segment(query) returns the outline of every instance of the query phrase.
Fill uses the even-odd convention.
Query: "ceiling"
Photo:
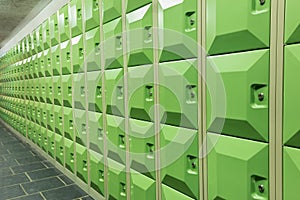
[[[24,21],[27,17],[33,10],[38,13],[43,7],[40,7],[41,3],[49,3],[49,0],[0,0],[0,45],[7,37],[11,36],[10,35],[16,27]],[[35,8],[39,6],[40,10],[38,12]]]

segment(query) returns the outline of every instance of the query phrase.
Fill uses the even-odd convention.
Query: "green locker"
[[[85,27],[85,31],[88,31],[96,27],[99,27],[100,23],[100,18],[99,9],[98,0],[86,0],[84,5]]]
[[[81,73],[77,74],[74,74],[73,76],[74,88],[74,97],[73,95],[75,109],[76,108],[84,110],[86,106],[86,96],[85,79],[85,74]]]
[[[106,70],[105,73],[105,83],[106,89],[105,87],[106,95],[107,113],[110,114],[120,116],[124,116],[124,88],[123,73],[123,69],[114,69],[110,70]]]
[[[187,200],[193,200],[193,198],[188,197],[190,196],[185,195],[174,189],[163,184],[162,185],[162,200],[170,200],[174,199]],[[222,198],[216,198],[218,199],[213,199],[216,200],[222,200]]]
[[[51,104],[47,104],[46,108],[47,110],[47,126],[48,130],[53,131],[55,131],[54,114],[54,106]]]
[[[62,135],[63,135],[63,114],[62,107],[60,106],[54,105],[53,109],[55,122],[55,133]]]
[[[31,53],[33,54],[37,54],[38,50],[37,52],[37,40],[35,32],[34,31],[29,34],[30,40],[31,41],[30,44]],[[14,59],[16,59],[17,55],[16,57],[16,53],[15,52]]]
[[[298,43],[300,42],[300,36],[299,38],[300,30],[300,17],[298,14],[298,9],[296,9],[300,6],[300,2],[296,0],[286,0],[285,3],[285,36],[285,43],[289,44]]]
[[[270,17],[271,1],[252,1],[246,0],[236,1],[232,0],[224,1],[212,0],[207,2],[206,8],[207,12],[206,26],[207,32],[207,50],[209,55],[237,52],[247,50],[265,48],[269,46],[270,30]]]
[[[268,175],[269,175],[268,168],[268,144],[225,136],[208,133],[208,147],[213,147],[208,155],[208,199],[243,199],[247,200],[260,199],[264,200],[268,199],[268,184],[269,180]]]
[[[218,75],[222,78],[223,86],[216,84],[213,86],[209,86],[210,90],[206,95],[215,94],[219,94],[225,91],[226,99],[220,98],[214,100],[215,105],[226,105],[226,115],[217,110],[208,117],[208,124],[207,126],[209,131],[244,138],[252,139],[262,141],[268,141],[268,110],[269,60],[269,50],[257,50],[255,51],[209,57],[208,60],[209,63],[214,63],[215,67],[214,67],[209,64],[207,68],[207,82],[212,83],[211,78]],[[208,106],[208,113],[210,113],[212,109],[217,109],[212,106]],[[222,130],[220,130],[220,126],[223,126]]]
[[[118,68],[122,68],[123,64],[123,48],[122,27],[122,18],[118,18],[114,20],[107,23],[103,25],[104,38],[104,42],[103,46],[104,50],[105,68],[107,69]]]
[[[119,0],[103,0],[103,22],[104,24],[117,18],[122,16],[122,2]]]
[[[54,99],[54,103],[55,105],[59,105],[59,106],[63,105],[62,102],[62,81],[60,76],[55,76],[52,78],[53,84],[53,89]]]
[[[161,13],[158,20],[162,22],[159,24],[160,32],[160,44],[161,48],[160,57],[160,62],[178,60],[189,58],[193,58],[197,57],[197,18],[197,0],[185,0],[173,2],[166,0],[159,0],[159,9]],[[176,23],[174,23],[174,19],[176,19]]]
[[[64,153],[65,155],[64,148],[64,139],[61,135],[57,134],[55,134],[55,156],[56,160],[59,164],[64,165]]]
[[[128,80],[129,102],[129,110],[131,118],[139,119],[149,121],[154,121],[154,108],[153,110],[154,102],[154,73],[152,64],[144,66],[132,67],[128,69]]]
[[[55,133],[52,133],[54,132],[48,130],[47,134],[48,140],[48,154],[53,158],[55,158]]]
[[[197,113],[198,115],[197,107],[198,97],[197,76],[197,60],[188,60],[186,61],[178,61],[162,63],[159,66],[159,79],[160,89],[159,93],[160,97],[160,104],[163,108],[161,116],[161,123],[166,124],[190,128],[197,129]],[[174,99],[171,102],[170,99]]]
[[[143,200],[154,199],[156,195],[156,185],[154,180],[143,175],[135,171],[131,171],[131,194],[131,198],[129,199],[136,200]]]
[[[30,77],[33,78],[37,78],[38,76],[38,62],[37,55],[33,55],[32,58],[30,68]]]
[[[92,112],[88,112],[89,133],[89,140],[90,142],[89,147],[91,150],[100,154],[103,154],[103,133],[104,135],[103,128],[103,121],[102,114],[100,113]]]
[[[150,0],[127,0],[126,4],[127,6],[126,13],[127,11],[127,13],[137,9],[153,2]]]
[[[109,195],[108,193],[109,199],[112,199],[125,200],[127,195],[126,186],[126,179],[125,166],[113,160],[109,159],[108,160],[108,166],[109,170],[108,175],[108,189]]]
[[[153,63],[153,31],[152,26],[153,28],[152,7],[152,3],[147,5],[127,14],[126,18],[128,25],[128,51],[130,52],[128,56],[128,66],[137,66],[142,65],[149,64]]]
[[[120,163],[125,164],[126,156],[126,152],[125,129],[125,120],[124,118],[110,115],[107,115],[107,141],[108,157]]]
[[[85,36],[86,48],[86,57],[87,67],[87,71],[94,71],[101,70],[100,59],[101,59],[100,50],[100,28],[98,27],[86,32]]]
[[[42,25],[42,34],[43,32],[42,36],[43,35],[42,39],[43,45],[45,50],[50,48],[51,47],[50,43],[51,44],[50,34],[49,21],[48,19],[44,21]]]
[[[60,38],[61,42],[63,42],[70,39],[69,21],[69,12],[68,5],[66,5],[59,10],[58,21],[59,30]]]
[[[45,145],[45,137],[46,139],[46,144],[47,142],[47,129],[43,127],[40,127],[40,132],[38,134],[38,144],[41,149],[46,152],[47,152],[47,145]]]
[[[46,153],[48,153],[48,147],[49,149],[48,145],[49,146],[48,142],[49,142],[47,129],[45,128],[43,128],[42,137],[43,137],[42,140],[42,150]]]
[[[45,76],[50,77],[48,76],[52,76],[53,72],[52,65],[51,55],[51,51],[52,50],[48,49],[44,51],[44,55],[45,69]]]
[[[53,46],[59,44],[60,40],[59,42],[59,32],[58,21],[58,17],[57,13],[55,13],[50,17],[49,26],[50,33],[51,45]]]
[[[79,145],[87,146],[87,131],[86,118],[86,114],[85,110],[75,109],[74,112],[74,126],[76,137],[76,143],[81,144]]]
[[[43,50],[44,48],[43,45],[42,35],[43,37],[42,33],[43,35],[42,25],[39,25],[34,32],[34,33],[36,36],[36,47],[38,52],[44,51]]]
[[[87,74],[88,88],[88,98],[89,102],[88,107],[89,111],[98,112],[102,112],[102,75],[101,71],[96,71],[92,72],[88,72]]]
[[[151,178],[151,179],[155,179],[155,150],[156,152],[155,143],[155,138],[154,123],[133,119],[129,119],[130,147],[130,166],[134,171],[138,172]],[[139,176],[134,176],[139,180],[144,178]],[[137,188],[138,192],[142,188]]]
[[[69,15],[69,19],[72,35],[72,37],[76,36],[80,34],[82,34],[82,1],[80,0],[72,0],[70,3]]]
[[[31,139],[33,143],[34,142],[36,145],[38,142],[38,135],[40,132],[40,126],[38,124],[34,123],[33,124],[33,134]]]
[[[63,75],[62,77],[62,81],[63,97],[63,105],[66,107],[72,107],[72,76],[70,75]]]
[[[74,140],[74,128],[73,117],[73,113],[72,108],[64,107],[64,137],[69,139],[70,140]]]
[[[103,196],[104,196],[104,164],[103,155],[100,155],[99,153],[92,151],[90,151],[90,167],[91,181],[90,186]]]
[[[47,128],[47,104],[45,103],[41,103],[41,126],[44,126],[42,127]]]
[[[294,147],[300,147],[299,136],[300,126],[296,117],[300,111],[300,107],[298,103],[300,99],[298,90],[300,83],[298,76],[300,72],[300,63],[299,59],[300,53],[300,47],[300,44],[290,45],[285,47],[284,70],[284,94],[283,125],[283,144]]]
[[[46,96],[46,102],[50,104],[53,102],[53,82],[52,77],[46,77],[45,80]]]
[[[35,114],[36,122],[39,126],[41,122],[41,116],[42,118],[41,111],[41,103],[39,102],[35,102]]]
[[[78,177],[83,181],[86,183],[87,183],[88,179],[88,170],[87,155],[87,151],[86,147],[83,146],[79,144],[76,144],[76,161],[77,177]]]
[[[64,138],[65,157],[65,167],[69,170],[74,173],[75,166],[74,157],[75,150],[74,149],[74,142],[71,140]]]
[[[39,65],[38,72],[38,76],[40,77],[44,77],[45,75],[45,68],[46,70],[45,65],[46,67],[45,62],[44,52],[40,52],[38,55]]]
[[[28,129],[27,136],[29,140],[32,140],[33,136],[34,128],[34,122],[30,121],[26,122],[29,123],[27,125]]]
[[[35,110],[34,101],[29,101],[30,114],[30,118],[32,122],[35,122],[36,118],[35,114]]]
[[[44,78],[39,78],[40,86],[40,97],[39,101],[42,102],[46,102],[46,91],[45,78],[43,77]]]
[[[62,74],[64,75],[71,74],[72,71],[71,66],[71,54],[70,41],[68,40],[69,41],[64,41],[66,42],[60,44],[61,52],[61,56],[62,70]]]
[[[53,76],[57,76],[61,74],[61,70],[60,63],[61,63],[60,56],[60,50],[59,45],[57,45],[51,48],[51,58],[52,56],[51,62],[52,70],[53,70],[52,74]]]
[[[72,59],[73,69],[73,73],[84,72],[84,51],[83,40],[83,36],[82,34],[75,37],[72,40]]]
[[[283,194],[284,200],[295,199],[299,198],[298,197],[298,189],[300,172],[300,162],[299,164],[300,158],[300,150],[295,148],[288,147],[284,147],[284,156],[283,161],[284,159],[283,170],[284,168],[283,176],[284,180],[283,181]]]
[[[199,170],[201,170],[198,165],[198,135],[197,130],[186,129],[165,125],[161,125],[161,167],[162,183],[194,199],[198,199],[199,193]]]

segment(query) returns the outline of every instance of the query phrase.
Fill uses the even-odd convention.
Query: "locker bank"
[[[165,200],[297,200],[300,181],[300,91],[300,2],[295,0],[74,0],[0,0],[0,45],[0,147],[5,153],[0,161],[0,199],[49,199]],[[34,169],[31,159],[42,163],[43,167]],[[34,154],[23,163],[17,159],[26,159],[26,149]],[[12,182],[14,176],[24,176],[24,181]],[[42,170],[55,170],[55,174],[45,176]],[[8,174],[3,173],[10,167]]]

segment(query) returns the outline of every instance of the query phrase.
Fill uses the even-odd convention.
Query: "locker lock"
[[[265,190],[264,185],[259,185],[258,188],[260,193],[264,193]]]
[[[260,5],[264,5],[266,1],[267,0],[258,0],[260,1]]]
[[[264,93],[259,93],[258,95],[258,99],[259,101],[263,101],[265,97]]]

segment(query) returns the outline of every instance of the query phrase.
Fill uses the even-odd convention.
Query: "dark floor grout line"
[[[64,184],[66,185],[64,186],[68,186],[66,182],[64,182],[61,178],[59,174],[58,176],[57,176],[60,181]],[[62,173],[61,175],[63,175]],[[72,185],[72,184],[71,183],[71,185]]]

